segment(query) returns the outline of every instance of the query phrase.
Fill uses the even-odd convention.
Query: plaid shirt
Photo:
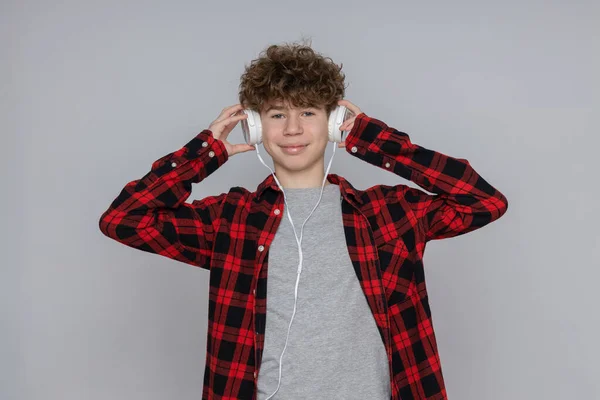
[[[408,135],[362,113],[358,115],[346,139],[346,152],[371,164],[410,180],[433,194],[401,184],[393,186],[376,185],[365,190],[356,189],[340,175],[328,174],[328,181],[341,188],[344,232],[351,261],[387,352],[392,400],[429,399],[447,399],[433,326],[424,273],[423,256],[427,241],[461,235],[482,227],[502,216],[507,211],[507,198],[479,175],[465,159],[456,159],[411,143]],[[257,376],[260,369],[265,332],[269,248],[284,214],[283,194],[270,174],[253,192],[241,187],[232,187],[229,192],[186,203],[194,183],[199,183],[228,160],[227,148],[208,131],[204,130],[182,148],[155,161],[150,171],[142,178],[128,183],[100,218],[99,227],[105,235],[128,246],[210,270],[209,309],[203,399],[256,399]]]

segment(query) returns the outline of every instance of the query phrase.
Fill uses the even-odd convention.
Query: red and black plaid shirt
[[[364,190],[357,190],[341,176],[330,174],[327,180],[340,186],[345,237],[353,267],[372,313],[388,355],[392,400],[431,399],[447,399],[429,305],[424,273],[423,256],[427,241],[461,235],[482,227],[502,216],[507,211],[507,198],[479,175],[465,159],[456,159],[411,143],[408,135],[362,113],[357,116],[353,127],[346,139],[346,151],[370,164],[410,180],[433,194],[401,184],[393,186],[377,185]],[[199,183],[228,160],[228,154],[222,142],[214,138],[211,131],[204,130],[182,148],[155,161],[151,169],[143,178],[128,183],[100,218],[100,229],[107,236],[128,246],[181,261],[210,271],[208,334],[202,399],[256,399],[256,387],[265,334],[268,264],[269,249],[284,213],[284,197],[270,174],[254,192],[235,186],[229,192],[186,203],[194,183]]]

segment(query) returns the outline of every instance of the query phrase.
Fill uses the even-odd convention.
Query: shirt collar
[[[363,204],[363,200],[357,190],[344,178],[336,174],[328,174],[327,179],[331,184],[337,184],[340,188],[340,192],[346,201],[358,204]],[[267,189],[268,190],[281,191],[276,182],[272,174],[270,174],[257,186],[256,193],[256,199],[261,198]]]

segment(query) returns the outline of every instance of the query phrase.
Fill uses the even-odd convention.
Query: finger
[[[219,116],[218,120],[222,119],[222,117],[229,116],[238,111],[244,108],[243,107],[241,104],[236,104],[225,108],[224,108]]]
[[[361,112],[360,108],[355,105],[349,101],[347,100],[341,100],[337,103],[346,106],[350,111],[356,115],[360,114]]]
[[[225,121],[233,117],[243,117],[248,115],[242,112],[243,108],[239,110],[231,113],[232,114],[221,116],[218,122]]]
[[[255,146],[250,145],[246,144],[233,144],[232,147],[232,153],[235,154],[250,151],[255,150]]]
[[[237,115],[233,115],[225,118],[218,122],[223,125],[226,126],[230,125],[230,124],[235,122],[236,123],[239,121],[248,117],[248,115],[244,113]]]
[[[233,128],[241,119],[245,119],[247,117],[246,113],[241,115],[234,116],[227,118],[220,121],[215,121],[211,126],[214,131],[218,132],[220,138],[225,140]]]
[[[340,128],[341,131],[350,131],[352,128],[354,124],[354,123],[353,119],[351,122],[342,124],[342,126]]]
[[[243,113],[244,108],[242,107],[241,106],[238,110],[234,109],[230,116],[238,115],[242,115]]]

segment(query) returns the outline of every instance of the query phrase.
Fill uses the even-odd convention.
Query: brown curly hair
[[[324,106],[328,115],[337,105],[338,100],[343,99],[346,88],[344,84],[345,76],[341,71],[343,64],[337,65],[333,60],[314,51],[309,44],[285,43],[281,45],[271,45],[261,52],[258,58],[245,66],[245,70],[240,79],[239,92],[240,105],[259,112],[268,102],[279,100],[287,102],[296,107],[319,106]]]

